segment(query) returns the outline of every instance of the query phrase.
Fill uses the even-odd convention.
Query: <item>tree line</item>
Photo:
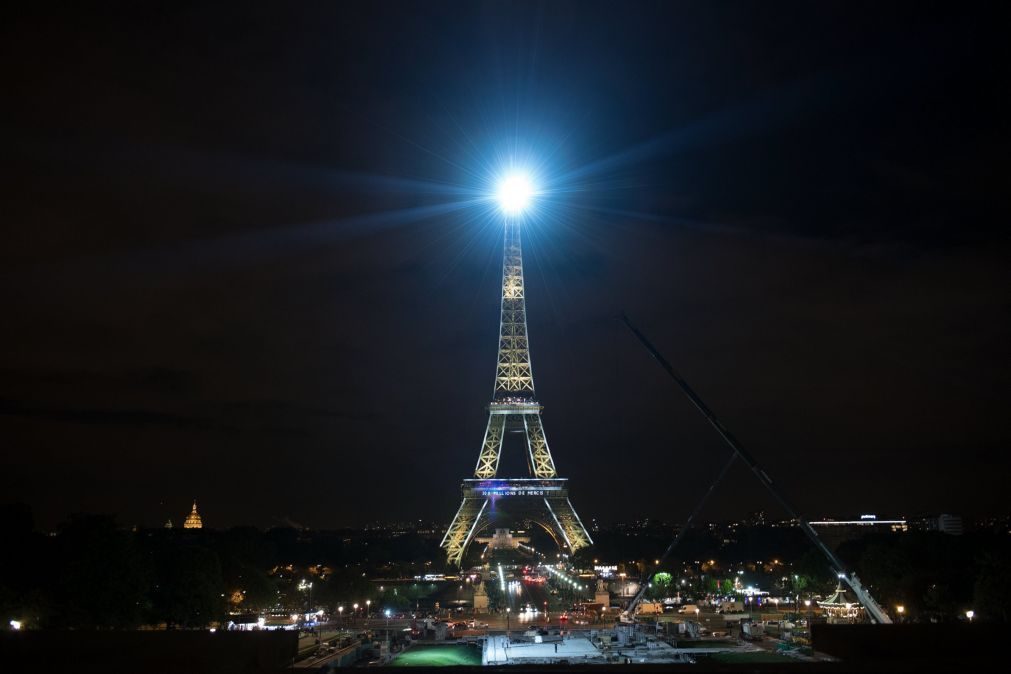
[[[877,601],[894,613],[897,606],[903,606],[906,620],[943,622],[958,619],[971,609],[977,620],[1008,622],[1011,603],[1011,538],[1006,531],[972,531],[958,537],[931,531],[873,533],[841,543],[836,553],[872,592]],[[716,560],[719,568],[775,559],[783,560],[784,566],[746,571],[742,579],[765,590],[826,596],[838,583],[823,555],[816,551],[798,528],[741,527],[729,543],[704,529],[688,531],[663,569],[654,569],[652,563],[667,547],[673,535],[666,532],[630,536],[625,532],[595,532],[595,545],[581,550],[574,556],[580,566],[590,566],[594,559],[635,562],[629,572],[648,573],[654,570],[669,571],[678,585],[685,569],[694,567],[697,560]],[[700,578],[691,576],[687,581],[689,590],[714,592],[725,589],[726,571]],[[667,596],[678,587],[663,587],[656,585],[648,596]]]
[[[28,628],[55,629],[130,629],[153,625],[175,628],[204,627],[227,619],[228,612],[255,612],[268,609],[298,610],[309,607],[310,595],[298,587],[301,580],[312,582],[312,603],[320,607],[380,598],[381,594],[369,578],[415,573],[441,557],[437,544],[408,533],[395,538],[338,532],[307,532],[286,528],[263,531],[247,526],[220,531],[173,529],[129,529],[120,527],[113,516],[91,515],[73,517],[51,533],[36,531],[29,508],[17,504],[0,507],[0,515],[8,525],[8,551],[0,556],[0,617],[21,620]]]

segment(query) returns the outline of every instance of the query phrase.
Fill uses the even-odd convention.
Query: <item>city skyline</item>
[[[287,528],[320,533],[345,531],[364,532],[421,533],[441,537],[451,522],[452,517],[434,518],[417,517],[413,518],[371,519],[352,522],[344,525],[311,527],[290,519],[264,523],[247,521],[229,522],[202,522],[196,528],[205,528],[211,531],[225,531],[232,529],[254,528],[264,531]],[[1011,511],[998,511],[975,515],[937,511],[872,513],[858,512],[824,512],[810,513],[807,519],[814,524],[866,522],[873,523],[901,521],[909,526],[901,530],[925,530],[941,516],[954,517],[969,530],[986,529],[1011,529]],[[32,514],[32,526],[39,532],[57,532],[80,517],[112,517],[121,528],[135,528],[144,530],[186,528],[185,523],[192,515],[195,506],[191,500],[189,508],[166,510],[162,520],[150,521],[132,518],[125,512],[77,512],[53,523],[37,521],[30,503],[9,501],[0,504],[18,513],[19,525],[26,512]],[[700,517],[690,528],[701,531],[733,527],[798,527],[796,520],[763,511],[753,511],[735,516],[719,518]],[[608,531],[641,529],[675,531],[684,528],[684,522],[644,514],[631,519],[587,517],[585,524],[590,531]],[[200,519],[204,516],[202,505]]]

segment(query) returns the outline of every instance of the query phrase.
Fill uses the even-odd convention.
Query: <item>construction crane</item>
[[[623,313],[621,319],[650,354],[678,385],[691,402],[717,432],[733,452],[716,479],[663,555],[660,565],[673,550],[712,492],[725,475],[736,458],[742,459],[775,499],[791,517],[797,520],[801,529],[814,545],[826,558],[839,579],[846,582],[853,591],[859,602],[863,605],[874,622],[881,624],[891,624],[892,620],[861,583],[855,573],[849,573],[843,564],[805,519],[801,517],[775,486],[769,475],[722,424],[694,391],[652,344],[631,322]],[[635,607],[642,600],[653,574],[644,582],[626,610],[628,619],[634,615]]]

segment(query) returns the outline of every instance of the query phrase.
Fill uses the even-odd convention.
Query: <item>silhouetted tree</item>
[[[69,521],[55,538],[50,570],[54,580],[49,586],[50,613],[45,619],[46,626],[57,628],[133,628],[141,624],[144,610],[147,606],[147,590],[149,577],[132,532],[118,530],[112,516],[81,516]]]
[[[1011,561],[1005,556],[988,554],[983,557],[979,566],[979,572],[976,578],[973,597],[973,609],[982,620],[1008,622],[1011,603]]]
[[[169,626],[200,627],[221,619],[225,611],[224,589],[219,559],[214,552],[195,541],[175,540],[164,546],[158,555],[157,564],[157,582],[153,595],[154,599],[152,616],[157,620],[166,622]]]

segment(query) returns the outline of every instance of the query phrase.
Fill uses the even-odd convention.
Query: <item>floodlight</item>
[[[528,176],[521,174],[511,174],[503,179],[498,185],[496,196],[502,209],[506,214],[515,215],[520,213],[529,205],[534,193],[534,188]]]

